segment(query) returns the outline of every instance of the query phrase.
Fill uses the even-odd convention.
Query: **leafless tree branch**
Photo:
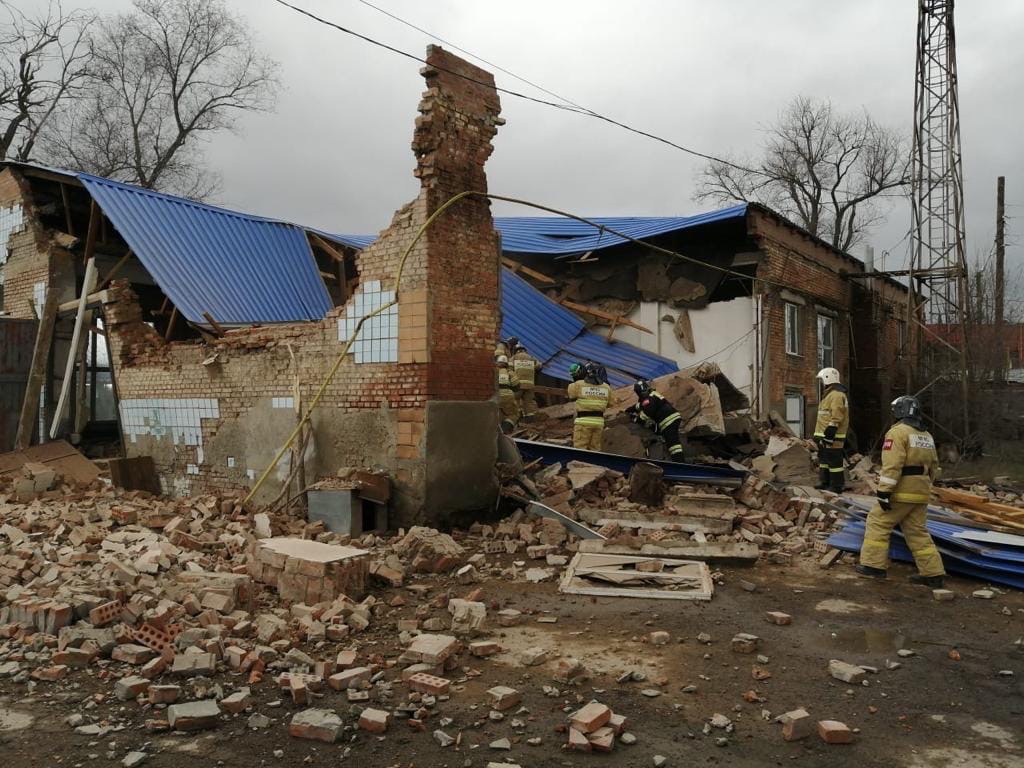
[[[880,126],[867,114],[839,114],[828,101],[817,101],[801,96],[796,98],[767,130],[761,159],[729,164],[711,162],[700,174],[696,199],[720,202],[745,201],[762,203],[797,221],[804,228],[842,250],[848,250],[884,218],[878,196],[889,190],[897,190],[908,184],[909,156],[904,136]]]
[[[134,0],[133,11],[100,20],[89,42],[93,60],[89,97],[77,100],[61,119],[58,130],[48,132],[48,150],[65,164],[100,175],[107,175],[148,188],[163,189],[199,198],[207,197],[217,189],[218,177],[205,166],[202,143],[219,131],[234,130],[240,113],[272,109],[277,89],[277,63],[257,51],[246,23],[230,11],[223,0]]]

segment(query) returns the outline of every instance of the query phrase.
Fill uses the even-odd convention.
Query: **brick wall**
[[[456,192],[487,190],[484,168],[498,124],[500,107],[491,75],[432,45],[423,73],[428,85],[420,104],[413,144],[421,187],[418,197],[400,210],[374,243],[356,256],[360,290],[377,282],[381,291],[398,291],[396,362],[357,362],[347,355],[314,413],[312,441],[306,455],[307,481],[348,466],[383,467],[395,478],[397,521],[403,523],[437,519],[450,510],[490,504],[495,494],[492,469],[496,453],[495,377],[491,357],[499,321],[497,238],[486,199],[463,199],[437,219],[409,252],[398,284],[395,279],[404,253],[431,214]],[[208,486],[249,488],[296,424],[295,398],[307,407],[344,346],[338,319],[350,318],[354,298],[319,322],[234,330],[215,342],[166,343],[144,323],[129,286],[115,281],[106,311],[128,455],[153,454],[166,489],[180,494],[194,493]],[[260,501],[276,497],[288,470],[286,462],[261,492]]]
[[[756,277],[785,285],[764,284],[762,298],[763,348],[762,396],[768,408],[784,414],[787,393],[803,394],[805,405],[805,433],[811,435],[818,399],[818,339],[817,316],[822,313],[834,317],[834,365],[850,389],[853,428],[862,449],[871,447],[884,419],[879,403],[888,403],[890,393],[900,386],[902,361],[897,340],[901,303],[906,297],[900,288],[878,280],[871,291],[844,277],[844,273],[862,271],[863,265],[769,215],[756,209],[750,213],[748,225],[764,255]],[[785,306],[787,300],[800,303],[800,355],[786,353]]]

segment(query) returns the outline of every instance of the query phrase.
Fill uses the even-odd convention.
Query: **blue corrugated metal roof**
[[[81,173],[78,178],[175,306],[191,322],[206,324],[203,313],[208,313],[219,323],[228,325],[320,319],[333,306],[303,230],[293,224],[227,210]]]
[[[495,226],[502,234],[502,251],[512,253],[562,255],[601,249],[624,243],[625,239],[600,230],[588,223],[564,217],[495,217]],[[600,225],[606,226],[638,239],[642,239],[716,222],[746,216],[747,203],[687,217],[596,217],[590,220]]]
[[[678,366],[670,360],[623,342],[609,342],[603,337],[586,329],[582,320],[569,310],[553,301],[509,270],[502,269],[502,338],[517,337],[530,353],[542,363],[542,372],[564,381],[569,381],[568,367],[574,362],[595,361],[607,367],[610,383],[614,386],[624,386],[639,378],[653,378],[679,370]]]

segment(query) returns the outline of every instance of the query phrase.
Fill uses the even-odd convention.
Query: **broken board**
[[[18,472],[26,463],[34,462],[44,464],[58,473],[64,480],[68,481],[88,483],[97,478],[101,472],[95,463],[85,457],[64,440],[58,440],[20,450],[0,454],[0,477]]]
[[[711,600],[713,593],[713,583],[708,566],[702,562],[635,556],[614,555],[578,552],[565,570],[559,588],[561,593],[613,597],[631,597],[648,599]],[[661,571],[638,571],[637,564],[657,562],[664,564]]]
[[[542,518],[555,520],[565,526],[568,530],[582,539],[587,540],[605,540],[604,536],[597,532],[542,503],[534,501],[529,504],[528,510]]]
[[[579,551],[585,553],[594,553],[632,555],[644,555],[660,559],[671,558],[684,558],[692,560],[719,560],[751,563],[757,560],[760,554],[758,546],[750,542],[719,542],[697,543],[668,547],[663,547],[652,544],[643,544],[638,551],[622,545],[612,545],[602,541],[580,541]]]

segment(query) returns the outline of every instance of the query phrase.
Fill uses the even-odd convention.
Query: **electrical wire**
[[[446,68],[431,64],[434,68],[473,83],[494,89],[501,93],[538,104],[590,117],[669,146],[684,153],[745,172],[764,176],[764,172],[743,166],[726,159],[698,151],[647,131],[632,126],[607,116],[577,105],[571,102],[562,103],[545,100],[495,85]],[[277,3],[314,20],[319,23],[421,64],[429,65],[426,60],[418,56],[338,24],[284,0],[273,0]],[[551,93],[545,89],[541,89],[546,93]]]

